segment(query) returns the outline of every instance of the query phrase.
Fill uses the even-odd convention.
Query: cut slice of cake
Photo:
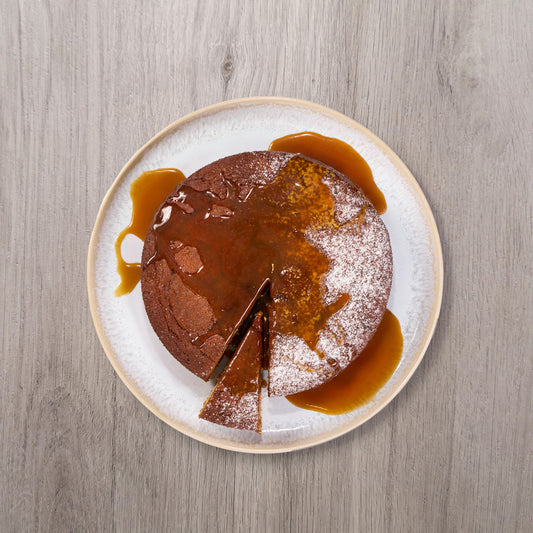
[[[235,354],[222,374],[200,412],[199,417],[208,421],[231,428],[250,430],[261,433],[260,399],[261,395],[261,371],[263,352],[263,314],[257,314]]]

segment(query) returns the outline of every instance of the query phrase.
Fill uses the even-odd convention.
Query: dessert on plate
[[[260,303],[266,321],[263,360],[268,370],[268,395],[284,396],[313,388],[330,380],[356,358],[374,334],[384,314],[392,282],[392,252],[386,227],[370,202],[356,186],[337,171],[302,155],[268,151],[239,153],[216,161],[194,173],[171,193],[157,211],[144,244],[141,267],[142,294],[149,319],[160,340],[174,357],[194,374],[207,381],[225,353],[231,352],[236,341],[252,342],[245,332],[248,326],[257,338],[257,326],[250,325]]]

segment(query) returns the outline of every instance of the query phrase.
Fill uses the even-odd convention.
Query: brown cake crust
[[[228,290],[226,306],[228,316],[226,322],[232,325],[223,332],[215,320],[212,303],[202,296],[193,292],[183,281],[187,276],[186,272],[191,267],[189,258],[178,255],[176,263],[170,267],[166,259],[157,257],[157,241],[154,227],[161,216],[161,212],[165,205],[178,206],[171,215],[175,218],[194,213],[194,208],[186,202],[175,202],[184,186],[212,197],[209,213],[222,220],[228,213],[216,202],[225,198],[228,185],[236,187],[238,197],[244,199],[258,183],[265,183],[274,179],[290,156],[284,153],[264,152],[249,152],[228,157],[214,162],[199,170],[179,185],[155,215],[154,222],[145,239],[141,263],[141,286],[146,311],[153,328],[163,344],[174,357],[194,374],[207,381],[223,354],[233,335],[249,313],[264,286],[264,279],[258,279],[254,286],[244,291]],[[216,258],[217,262],[225,261],[227,268],[232,268],[231,262],[239,252],[237,243],[228,243],[226,259]],[[183,251],[179,247],[178,254]]]
[[[164,345],[176,359],[193,373],[205,380],[207,380],[223,354],[226,343],[223,338],[215,334],[209,337],[198,347],[191,342],[191,337],[195,337],[208,329],[214,322],[213,313],[206,300],[189,289],[183,282],[180,276],[175,274],[169,267],[166,261],[162,260],[147,268],[143,276],[142,291],[146,309],[153,328]],[[155,245],[155,236],[149,233],[145,242],[145,250],[153,249]]]
[[[360,190],[336,171],[303,156],[276,152],[248,152],[221,159],[199,170],[177,187],[161,207],[147,236],[143,250],[141,280],[146,311],[156,333],[173,356],[195,374],[207,380],[237,329],[245,319],[266,281],[270,282],[271,300],[269,307],[269,395],[286,395],[309,389],[327,381],[343,369],[360,353],[377,328],[385,310],[392,278],[392,254],[387,230],[371,204]],[[269,236],[277,232],[279,236],[278,244]],[[217,241],[208,246],[214,231]]]
[[[263,350],[263,336],[262,332],[263,318],[260,314],[255,317],[251,327],[246,334],[236,353],[222,374],[200,412],[199,417],[208,421],[231,428],[249,430],[261,433],[260,399],[261,395],[261,366]]]

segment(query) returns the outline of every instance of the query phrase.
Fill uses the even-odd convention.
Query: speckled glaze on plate
[[[213,446],[244,452],[259,453],[285,452],[312,446],[337,437],[359,426],[386,406],[404,386],[420,363],[433,333],[440,309],[443,283],[443,270],[440,240],[432,213],[418,184],[404,164],[382,141],[356,122],[332,110],[308,102],[283,98],[264,97],[228,101],[195,112],[177,121],[158,134],[136,153],[121,171],[102,202],[91,238],[88,259],[88,293],[93,320],[102,345],[116,372],[136,397],[157,416],[182,433]],[[150,326],[144,307],[139,284],[131,294],[117,298],[112,294],[119,282],[113,244],[119,232],[129,223],[131,215],[130,185],[143,171],[166,167],[177,167],[187,176],[209,163],[227,155],[253,150],[266,150],[273,139],[302,131],[312,131],[346,141],[361,154],[370,166],[377,184],[384,194],[388,207],[383,217],[391,238],[394,264],[393,282],[388,307],[400,321],[404,342],[402,358],[394,374],[369,403],[347,414],[332,416],[295,407],[284,398],[268,398],[263,390],[262,403],[263,429],[262,435],[217,426],[198,418],[198,414],[213,385],[202,381],[182,367],[164,348]],[[123,256],[130,261],[140,261],[142,242],[129,235],[122,245]]]

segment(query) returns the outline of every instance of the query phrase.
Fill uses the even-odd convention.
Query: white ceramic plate
[[[88,289],[92,316],[102,345],[116,372],[137,398],[157,416],[181,432],[200,441],[223,448],[254,453],[285,452],[318,444],[339,436],[357,427],[385,407],[406,383],[422,359],[434,330],[440,308],[443,278],[442,254],[438,232],[430,208],[416,181],[401,160],[380,140],[356,122],[332,110],[310,103],[291,99],[266,97],[229,101],[200,110],[179,120],[161,132],[136,153],[119,174],[102,203],[91,238],[88,260]],[[267,149],[271,141],[286,134],[311,131],[343,140],[355,148],[369,164],[377,184],[384,194],[388,207],[383,217],[391,237],[394,263],[394,276],[388,308],[399,318],[404,339],[404,347],[400,364],[389,380],[369,403],[347,414],[332,416],[295,407],[284,398],[262,398],[263,435],[221,427],[199,419],[198,414],[213,385],[196,377],[179,364],[164,348],[151,328],[144,309],[139,284],[131,294],[118,298],[112,294],[119,282],[114,251],[114,242],[119,233],[129,222],[131,215],[130,185],[143,171],[165,167],[177,167],[187,176],[209,163],[227,155],[246,151]],[[126,261],[140,261],[142,243],[134,237],[128,236],[122,248]]]

